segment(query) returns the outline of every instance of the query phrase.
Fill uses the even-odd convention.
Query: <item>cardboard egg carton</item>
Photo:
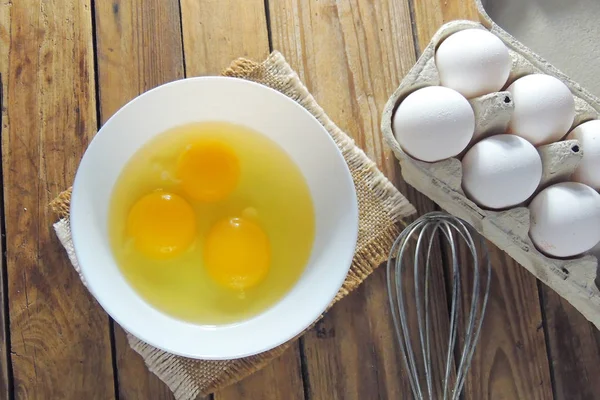
[[[534,73],[542,73],[555,76],[566,84],[575,97],[576,113],[573,127],[589,120],[600,118],[600,101],[554,67],[520,43],[494,23],[480,7],[481,23],[469,21],[452,21],[442,26],[434,36],[416,63],[387,102],[382,117],[382,129],[385,140],[399,160],[404,180],[427,196],[448,212],[467,221],[481,234],[503,250],[534,275],[568,301],[600,330],[600,292],[596,284],[598,262],[594,256],[588,255],[566,260],[547,257],[536,249],[529,236],[530,215],[525,203],[507,210],[493,211],[483,209],[467,198],[461,187],[462,167],[459,158],[453,158],[433,163],[418,161],[403,152],[394,135],[392,128],[392,116],[398,105],[409,93],[426,86],[441,85],[434,58],[436,48],[445,38],[458,31],[471,28],[487,29],[501,39],[508,48],[512,61],[512,67],[506,87],[520,77]],[[505,133],[514,107],[510,92],[500,91],[469,100],[475,112],[476,124],[474,138],[478,139],[495,134]],[[578,165],[585,151],[576,140],[569,140],[538,147],[543,162],[543,175],[539,190],[555,182],[567,180]]]

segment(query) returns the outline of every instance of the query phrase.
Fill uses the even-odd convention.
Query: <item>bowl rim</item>
[[[102,126],[93,137],[80,160],[72,187],[69,219],[75,256],[78,261],[80,274],[83,278],[87,288],[108,315],[128,332],[140,340],[163,351],[176,355],[194,359],[213,360],[222,360],[242,358],[269,351],[287,342],[295,339],[309,328],[327,310],[344,283],[352,264],[358,239],[359,223],[358,202],[356,190],[349,167],[339,148],[327,130],[319,120],[303,106],[286,95],[274,89],[259,83],[235,77],[211,76],[199,76],[201,77],[183,78],[160,85],[138,95],[119,108]],[[323,297],[319,304],[319,309],[314,311],[312,318],[294,323],[295,329],[290,329],[288,334],[279,336],[279,340],[274,340],[266,347],[256,346],[242,353],[218,355],[212,354],[199,354],[178,350],[149,339],[144,330],[140,330],[128,323],[127,318],[123,318],[124,313],[107,306],[105,299],[110,293],[101,290],[100,285],[96,286],[86,273],[90,267],[90,256],[86,256],[81,253],[80,239],[85,240],[82,234],[85,227],[78,222],[78,207],[80,195],[79,189],[84,173],[82,167],[87,154],[94,151],[98,139],[109,122],[122,113],[126,113],[130,106],[141,98],[154,95],[168,87],[187,84],[192,81],[236,81],[241,84],[252,86],[260,90],[265,90],[274,94],[282,101],[293,103],[295,108],[313,121],[330,144],[338,161],[342,162],[343,176],[336,176],[336,179],[343,179],[352,195],[348,200],[347,207],[351,208],[351,215],[345,215],[345,218],[350,218],[352,245],[350,250],[350,240],[344,248],[348,246],[348,254],[338,262],[344,266],[342,275],[340,266],[335,281],[336,290]],[[290,294],[302,277],[301,275],[291,288],[277,301],[258,314],[247,319],[240,321],[240,325],[267,312]],[[170,317],[180,322],[198,327],[203,326],[207,328],[225,328],[233,324],[213,326],[196,324],[173,317],[162,311],[155,309],[160,313]],[[142,301],[154,309],[131,285],[123,275],[124,279]]]

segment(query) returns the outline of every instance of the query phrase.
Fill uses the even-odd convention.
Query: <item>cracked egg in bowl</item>
[[[123,328],[149,344],[175,354],[202,359],[231,359],[266,351],[300,334],[325,310],[343,283],[353,257],[358,227],[357,203],[352,178],[342,155],[324,127],[302,106],[275,90],[245,80],[221,77],[199,77],[172,82],[142,94],[120,109],[97,133],[80,163],[73,188],[70,221],[76,255],[89,288],[101,305]]]

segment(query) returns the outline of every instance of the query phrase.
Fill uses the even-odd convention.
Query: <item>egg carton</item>
[[[520,77],[534,73],[542,73],[556,77],[566,84],[575,98],[576,114],[572,128],[590,119],[597,119],[600,114],[600,101],[580,86],[496,25],[485,13],[480,5],[481,23],[470,21],[453,21],[441,26],[416,63],[389,99],[382,114],[382,131],[385,139],[399,161],[405,181],[427,196],[448,212],[465,220],[480,233],[568,301],[600,330],[600,294],[596,282],[598,262],[594,256],[588,255],[570,259],[557,259],[548,257],[537,250],[529,236],[530,215],[525,203],[504,211],[492,211],[483,209],[467,198],[461,187],[462,167],[459,158],[463,155],[433,163],[422,162],[411,157],[402,150],[392,131],[392,116],[400,102],[413,91],[428,86],[441,85],[434,58],[436,48],[445,38],[458,31],[471,28],[486,29],[501,39],[508,48],[512,62],[511,71],[505,88]],[[501,91],[484,95],[470,100],[476,121],[474,137],[479,138],[506,132],[514,107],[511,92]],[[585,151],[576,140],[566,140],[538,147],[543,166],[543,175],[539,190],[555,182],[568,180],[578,165]]]

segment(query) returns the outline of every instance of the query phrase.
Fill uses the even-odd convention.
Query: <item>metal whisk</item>
[[[462,391],[479,336],[487,303],[491,278],[491,267],[485,241],[478,234],[480,253],[471,232],[476,233],[467,223],[460,219],[443,212],[433,212],[424,215],[405,228],[393,245],[387,265],[388,292],[394,325],[402,356],[414,398],[419,400],[432,399],[458,399]],[[445,328],[432,322],[431,298],[433,282],[443,282],[443,271],[432,269],[432,254],[435,249],[439,250],[441,246],[449,258],[450,276],[446,285],[450,299],[449,321],[449,334],[444,368],[434,367],[432,360],[432,344],[431,331]],[[472,289],[470,295],[460,287],[468,283],[470,274]],[[460,251],[459,242],[465,242],[467,251]],[[434,348],[434,357],[441,361],[439,350]],[[439,395],[439,391],[443,391],[443,397]],[[444,346],[437,341],[438,347]],[[444,319],[449,315],[444,312]],[[421,347],[415,351],[413,347]],[[445,291],[442,287],[437,290]]]

